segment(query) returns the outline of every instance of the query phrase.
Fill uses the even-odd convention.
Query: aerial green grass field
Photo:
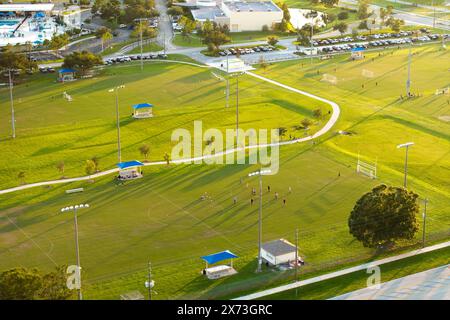
[[[95,156],[100,159],[100,170],[113,168],[117,162],[117,153],[115,123],[115,95],[107,91],[120,83],[127,86],[119,92],[120,102],[122,156],[123,161],[137,159],[144,160],[138,149],[144,142],[152,146],[148,160],[162,160],[165,152],[170,153],[172,145],[170,138],[173,130],[179,128],[193,129],[193,120],[202,119],[205,130],[209,127],[223,129],[235,127],[235,80],[231,80],[230,108],[225,108],[225,82],[220,80],[207,68],[171,63],[145,63],[144,73],[140,71],[140,63],[112,67],[102,70],[94,78],[62,84],[56,82],[55,74],[37,75],[14,89],[17,136],[15,140],[10,139],[9,111],[0,115],[2,145],[3,161],[0,173],[4,178],[0,183],[0,188],[15,186],[19,183],[17,176],[20,171],[25,172],[27,183],[58,178],[62,175],[55,167],[60,160],[65,162],[64,176],[69,177],[84,175],[84,161]],[[327,104],[299,95],[288,95],[286,90],[273,89],[271,85],[244,75],[240,82],[240,128],[269,128],[287,127],[287,135],[304,135],[303,131],[293,129],[293,125],[299,125],[303,118],[312,118],[313,109],[321,108],[327,117],[329,108]],[[154,104],[154,118],[135,120],[131,117],[133,104],[148,102]],[[2,105],[7,105],[9,97],[7,89],[2,89],[0,99]],[[63,96],[64,91],[74,100],[69,102]],[[311,127],[311,133],[322,125],[317,123]]]
[[[249,165],[177,165],[144,167],[144,178],[122,184],[117,183],[112,175],[91,181],[35,188],[0,196],[0,270],[18,266],[34,266],[46,270],[60,264],[75,263],[72,214],[59,214],[61,206],[88,202],[92,208],[79,212],[80,246],[84,296],[88,299],[117,299],[121,294],[135,289],[145,293],[146,265],[151,260],[156,283],[157,299],[230,297],[290,280],[293,274],[267,270],[255,275],[257,246],[257,205],[250,205],[251,191],[258,183],[256,178],[247,178],[247,174],[258,167]],[[413,92],[421,96],[401,101],[406,77],[407,50],[368,53],[362,61],[350,61],[346,55],[323,61],[294,61],[275,64],[257,72],[264,76],[337,102],[341,108],[341,117],[333,129],[315,142],[280,147],[280,170],[276,175],[264,177],[263,211],[264,242],[282,237],[294,242],[295,228],[299,229],[300,253],[311,273],[371,259],[396,252],[378,252],[364,247],[348,234],[347,219],[356,199],[379,183],[402,185],[404,152],[396,149],[398,143],[413,141],[417,144],[410,150],[408,187],[429,200],[426,235],[429,241],[438,241],[449,237],[450,161],[449,95],[435,95],[436,89],[448,86],[449,54],[436,46],[414,47],[412,74]],[[202,119],[206,125],[221,128],[234,127],[234,103],[228,111],[224,106],[224,84],[212,75],[210,70],[184,65],[154,63],[145,65],[145,72],[141,74],[137,66],[107,68],[94,78],[63,85],[56,83],[53,75],[42,76],[16,88],[18,133],[16,142],[7,138],[9,114],[2,115],[2,188],[17,184],[17,170],[27,171],[26,179],[34,181],[58,176],[56,161],[65,160],[67,177],[83,173],[83,162],[88,155],[99,156],[101,169],[112,168],[116,160],[114,109],[114,98],[106,93],[112,86],[125,83],[126,87],[120,91],[123,157],[127,159],[142,158],[137,149],[144,142],[151,144],[150,160],[160,160],[164,152],[170,151],[170,132],[179,127],[190,129],[195,119]],[[316,102],[245,75],[241,80],[240,118],[243,126],[260,128],[284,126],[296,134],[292,127],[318,107]],[[204,265],[199,256],[228,249],[240,256],[235,262],[238,275],[215,281],[206,280],[200,273]],[[155,104],[155,118],[142,121],[130,121],[131,105],[144,101]],[[375,180],[355,173],[357,153],[366,161],[377,161],[379,178]],[[399,243],[394,249],[405,249],[421,240],[421,229],[415,239]],[[67,195],[64,190],[84,186],[84,193]],[[336,85],[322,80],[325,73],[336,76]],[[64,101],[61,97],[64,90],[73,96],[74,102]],[[2,90],[2,105],[7,106],[7,92]],[[351,135],[338,134],[339,130],[349,131]],[[274,192],[279,192],[281,199],[274,199]],[[316,131],[325,121],[315,124]]]

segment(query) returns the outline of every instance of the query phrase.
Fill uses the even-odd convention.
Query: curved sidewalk
[[[304,95],[313,99],[321,101],[328,104],[332,107],[333,112],[327,123],[318,131],[312,135],[294,140],[284,141],[268,144],[263,144],[246,146],[242,148],[235,148],[216,153],[213,155],[207,155],[199,157],[189,158],[176,160],[169,162],[174,164],[191,163],[196,161],[214,158],[239,151],[245,150],[294,144],[312,140],[321,136],[328,132],[338,120],[340,113],[340,109],[338,104],[334,102],[309,93],[283,84],[256,74],[251,72],[245,72],[250,76],[254,77],[272,84],[299,94]],[[0,190],[0,195],[31,188],[41,186],[89,180],[118,172],[119,168],[115,168],[109,170],[97,173],[92,175],[72,178],[38,182],[7,189]],[[157,161],[143,164],[146,166],[163,165],[167,163],[164,161]],[[193,65],[200,67],[209,67],[188,62],[184,62],[160,60],[166,62],[174,62]]]

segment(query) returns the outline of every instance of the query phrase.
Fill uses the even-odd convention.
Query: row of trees
[[[103,19],[115,23],[129,23],[133,22],[136,18],[146,18],[157,17],[159,14],[155,8],[154,0],[123,0],[123,8],[120,0],[95,0],[91,10],[94,15],[99,15]]]
[[[32,61],[27,58],[26,54],[20,53],[15,51],[13,46],[8,45],[4,47],[2,52],[0,52],[0,70],[4,71],[5,70],[32,70],[37,68],[37,63]]]

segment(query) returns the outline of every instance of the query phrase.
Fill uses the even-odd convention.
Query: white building
[[[280,239],[269,242],[263,244],[261,250],[261,258],[270,264],[275,266],[292,262],[295,262],[296,256],[296,246],[284,239]],[[301,259],[298,255],[298,259],[301,260]]]
[[[190,7],[192,15],[196,21],[204,22],[208,20],[223,25],[227,25],[231,32],[252,31],[261,31],[264,26],[271,28],[275,24],[280,23],[283,17],[283,11],[270,0],[231,1],[229,0],[189,0],[185,3],[178,3],[175,5]]]

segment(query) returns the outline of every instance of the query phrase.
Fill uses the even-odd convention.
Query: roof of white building
[[[295,245],[284,239],[278,239],[280,240],[276,240],[262,244],[262,249],[274,256],[278,256],[290,253],[295,252],[296,248]]]
[[[192,15],[195,20],[202,21],[211,20],[209,21],[214,21],[216,17],[225,17],[225,13],[218,7],[214,7],[204,7],[197,9],[191,10]]]
[[[278,12],[282,10],[271,1],[251,1],[253,2],[247,1],[225,1],[224,3],[229,9],[230,10],[234,12]]]
[[[20,3],[14,3],[12,4],[0,4],[0,12],[7,12],[11,11],[22,12],[27,12],[46,11],[51,11],[55,5],[51,3],[40,3],[36,4]]]

